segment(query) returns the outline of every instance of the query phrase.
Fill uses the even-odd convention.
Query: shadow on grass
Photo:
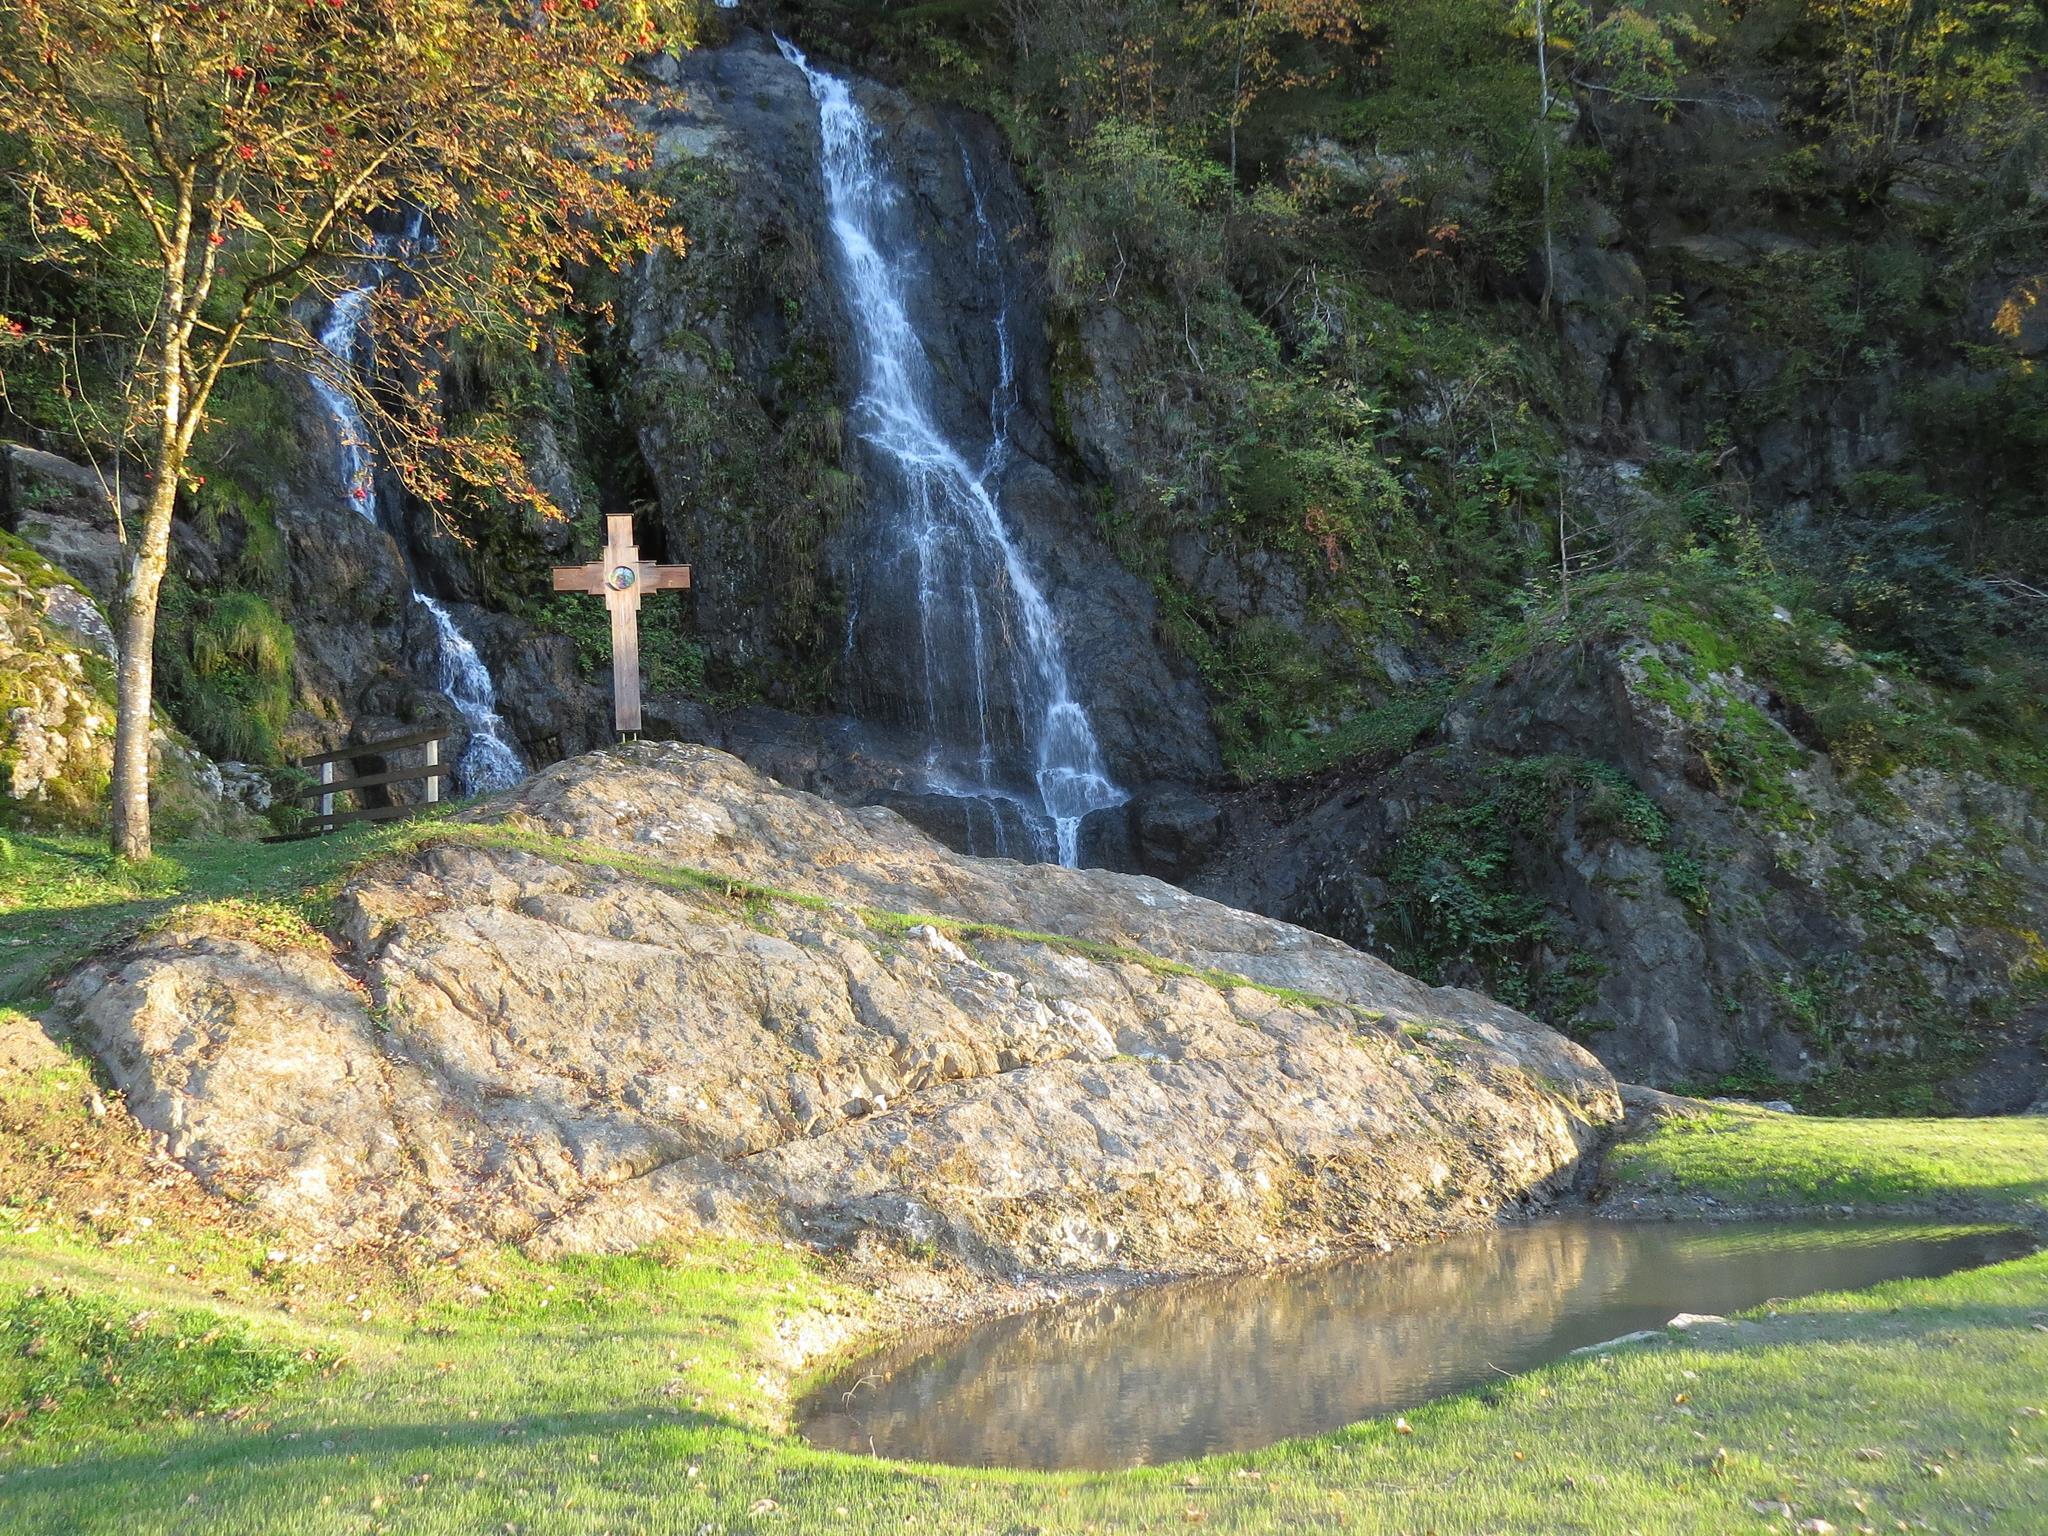
[[[303,889],[333,877],[395,835],[387,828],[365,826],[302,842],[275,845],[231,839],[165,845],[155,859],[137,869],[123,866],[96,844],[45,835],[7,833],[14,856],[0,867],[0,878],[12,879],[22,892],[4,914],[8,937],[20,941],[0,953],[0,1006],[32,1004],[55,976],[184,902],[214,898],[275,896]]]
[[[185,898],[174,896],[98,903],[63,909],[61,919],[54,916],[18,935],[27,941],[0,968],[0,1005],[26,1006],[35,1003],[73,967],[141,929]],[[19,914],[13,914],[8,921],[19,923]]]
[[[248,1427],[213,1421],[170,1446],[138,1430],[150,1442],[116,1454],[74,1455],[75,1441],[15,1442],[8,1454],[14,1465],[6,1481],[12,1498],[36,1491],[57,1492],[82,1486],[161,1482],[183,1474],[211,1476],[229,1466],[244,1478],[296,1478],[328,1465],[342,1470],[364,1462],[401,1476],[413,1471],[420,1455],[447,1458],[560,1442],[565,1456],[575,1441],[616,1440],[628,1434],[655,1433],[723,1440],[771,1438],[724,1417],[695,1410],[636,1408],[501,1416],[484,1419],[424,1419],[416,1423],[317,1426],[309,1417],[304,1428],[277,1428],[260,1419]],[[258,1410],[305,1408],[302,1403],[259,1405]],[[61,1459],[37,1460],[39,1449]]]

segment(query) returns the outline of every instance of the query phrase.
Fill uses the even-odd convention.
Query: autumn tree
[[[2047,27],[2040,7],[2025,0],[1807,0],[1808,16],[1823,45],[1819,51],[1823,103],[1818,123],[1866,190],[1879,191],[1910,155],[1919,136],[1933,123],[1995,142],[2008,136],[2020,121],[2033,118],[2025,85],[2038,72]]]
[[[1269,91],[1310,84],[1318,77],[1297,61],[1304,44],[1354,42],[1370,22],[1363,0],[1238,0],[1223,25],[1229,39],[1231,60],[1230,101],[1227,117],[1229,170],[1234,178],[1238,169],[1238,133],[1256,100]]]
[[[176,500],[218,384],[229,370],[293,357],[310,368],[327,362],[308,328],[337,294],[362,282],[364,250],[380,229],[414,216],[432,235],[393,252],[403,277],[378,293],[378,336],[398,389],[363,398],[388,462],[421,497],[445,503],[454,482],[491,482],[512,496],[542,502],[508,447],[443,429],[432,354],[456,331],[506,333],[538,352],[573,350],[571,281],[580,267],[617,267],[657,241],[676,241],[638,170],[649,149],[621,105],[634,89],[629,60],[688,17],[650,12],[644,0],[538,0],[520,9],[450,0],[17,0],[0,13],[0,129],[17,147],[7,162],[45,259],[85,264],[138,248],[155,312],[134,338],[121,442],[145,475],[137,526],[122,526],[127,566],[117,622],[120,645],[112,816],[113,849],[131,860],[150,854],[149,774],[155,629]]]

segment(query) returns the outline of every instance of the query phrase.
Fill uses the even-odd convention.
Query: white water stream
[[[365,261],[364,281],[336,297],[316,339],[337,365],[335,377],[310,369],[308,378],[333,421],[340,445],[337,469],[344,495],[359,514],[376,524],[375,462],[366,423],[343,379],[355,376],[366,361],[369,306],[376,289],[389,276],[396,259],[423,240],[422,222],[416,214],[402,234],[377,237]],[[506,725],[497,710],[494,683],[477,650],[439,601],[415,587],[410,596],[431,619],[434,631],[433,684],[455,704],[469,730],[468,741],[453,769],[457,792],[474,795],[516,784],[526,775],[522,759],[506,738]]]
[[[888,210],[901,196],[878,155],[874,130],[843,79],[812,68],[798,48],[777,37],[780,52],[803,73],[819,112],[824,183],[842,290],[860,347],[865,377],[854,415],[861,435],[894,471],[897,495],[880,509],[889,523],[876,550],[906,546],[914,558],[916,621],[921,643],[927,788],[938,793],[1014,804],[1028,824],[1050,825],[1047,853],[1075,865],[1082,819],[1128,799],[1107,773],[1093,728],[1071,685],[1055,614],[1001,516],[994,489],[1009,457],[1009,418],[1018,397],[1006,295],[995,322],[999,377],[989,408],[991,441],[975,467],[938,424],[929,358],[910,316],[908,262],[890,247]],[[1001,274],[1001,250],[969,164],[967,170],[977,227],[978,257]],[[1004,783],[1004,719],[1015,718],[1031,787]]]

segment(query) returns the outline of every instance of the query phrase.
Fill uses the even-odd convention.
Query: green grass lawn
[[[379,849],[419,835],[422,822],[359,825],[326,837],[277,844],[224,840],[166,845],[153,859],[136,865],[116,861],[99,840],[28,833],[0,833],[0,1015],[35,1004],[53,971],[141,927],[180,904],[213,900],[245,900],[315,911],[329,884],[353,865]]]
[[[1626,1193],[1667,1189],[1707,1195],[1736,1207],[1803,1209],[1840,1205],[2031,1212],[2034,1225],[2048,1225],[2048,1119],[2032,1117],[1990,1119],[1838,1120],[1750,1113],[1669,1122],[1653,1136],[1618,1146],[1608,1159],[1607,1174]]]
[[[784,1342],[795,1331],[837,1336],[889,1312],[804,1251],[707,1243],[626,1258],[534,1263],[506,1250],[477,1250],[446,1262],[399,1254],[309,1255],[204,1197],[150,1150],[76,1057],[49,1052],[0,1078],[0,1531],[30,1533],[568,1533],[1260,1531],[1465,1532],[1781,1532],[1814,1518],[1841,1530],[2048,1533],[2048,1255],[1946,1278],[1783,1304],[1738,1336],[1719,1329],[1555,1364],[1388,1420],[1260,1452],[1131,1473],[1028,1474],[901,1465],[815,1451],[779,1431],[796,1390]],[[1938,1208],[2025,1222],[2048,1233],[2048,1121],[1846,1121],[1726,1114],[1666,1125],[1615,1152],[1608,1174],[1616,1199],[1710,1196],[1730,1207]],[[354,838],[272,847],[180,850],[140,883],[63,846],[16,839],[0,926],[20,957],[15,1005],[32,1005],[48,970],[181,901],[239,899],[251,913],[318,916],[324,882],[396,833],[379,828]],[[18,1011],[0,1029],[36,1027]]]

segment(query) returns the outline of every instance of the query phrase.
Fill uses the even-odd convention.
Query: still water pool
[[[2024,1233],[1897,1223],[1626,1223],[1571,1216],[1508,1226],[1436,1244],[1298,1269],[1178,1283],[1065,1304],[954,1331],[911,1337],[830,1380],[803,1404],[798,1427],[816,1445],[906,1459],[1033,1468],[1116,1468],[1250,1448],[1398,1411],[1635,1330],[1659,1327],[1679,1312],[1722,1313],[1822,1291],[1857,1289],[1899,1277],[1931,1277],[2024,1254],[2033,1246]]]

